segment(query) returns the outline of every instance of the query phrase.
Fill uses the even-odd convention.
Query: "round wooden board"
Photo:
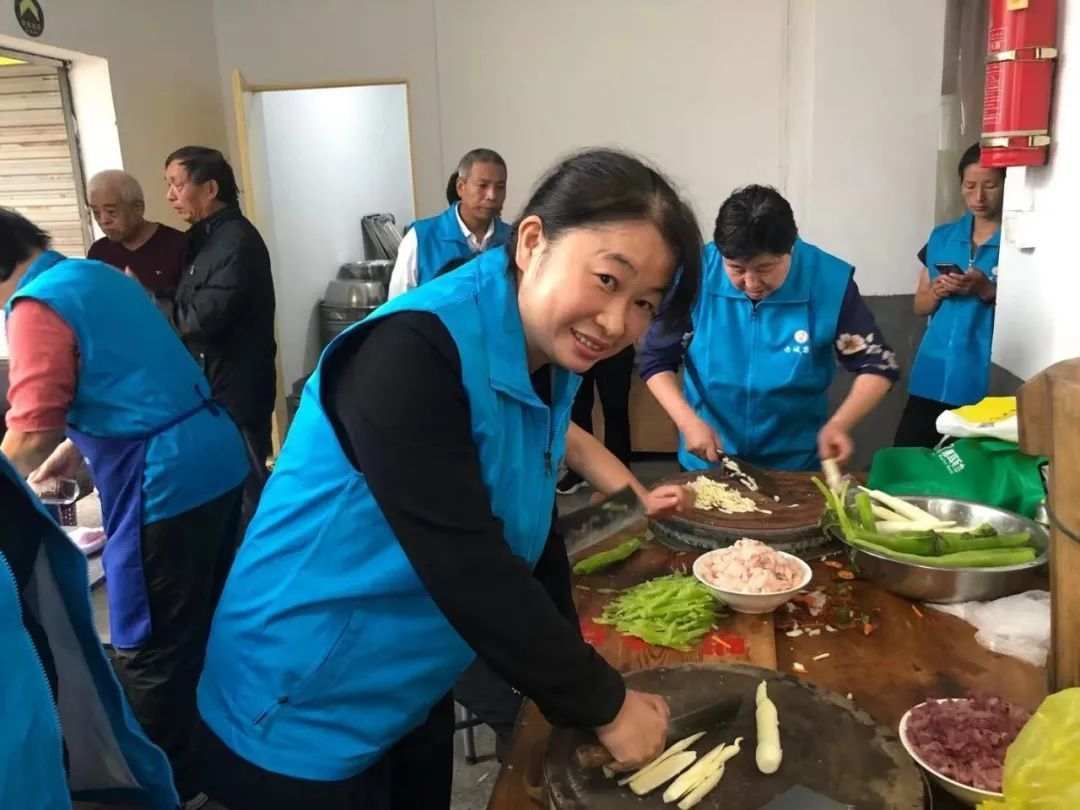
[[[703,476],[727,485],[753,500],[762,509],[770,513],[754,512],[729,515],[718,511],[693,508],[686,512],[653,522],[654,531],[661,537],[701,548],[713,548],[725,546],[742,537],[750,537],[767,542],[785,551],[795,552],[827,543],[818,526],[824,508],[821,495],[812,482],[815,473],[759,469],[739,460],[740,467],[758,482],[759,491],[752,491],[722,469],[686,472],[664,479],[663,484],[687,484]]]
[[[697,806],[702,810],[756,810],[793,787],[801,785],[838,802],[867,810],[918,810],[924,807],[924,784],[917,768],[904,751],[894,732],[881,726],[843,697],[776,671],[740,664],[690,664],[676,667],[644,670],[626,676],[627,687],[660,694],[667,698],[674,716],[737,696],[742,702],[734,720],[710,731],[692,748],[700,754],[719,744],[743,737],[740,754],[728,762],[720,785]],[[663,786],[642,798],[603,775],[600,770],[585,771],[576,764],[573,754],[581,744],[596,741],[588,732],[557,728],[553,733],[545,759],[544,774],[551,805],[558,810],[618,810],[625,808],[672,808],[662,801]],[[761,775],[755,764],[756,729],[754,695],[760,681],[767,680],[769,693],[779,712],[783,763],[774,775]]]

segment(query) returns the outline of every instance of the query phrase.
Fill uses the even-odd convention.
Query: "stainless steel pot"
[[[1028,531],[1039,554],[1034,561],[1020,565],[995,568],[942,568],[898,561],[858,548],[847,546],[852,566],[861,577],[897,594],[921,601],[941,603],[955,603],[975,600],[986,601],[1024,591],[1032,586],[1031,575],[1046,567],[1048,560],[1048,535],[1044,526],[1014,513],[974,502],[937,497],[903,496],[904,500],[943,520],[955,521],[959,525],[976,525],[988,523],[1001,533]]]
[[[340,279],[329,282],[323,303],[337,307],[355,308],[360,307],[378,306],[387,300],[387,285],[379,281],[347,280]]]
[[[342,264],[339,268],[338,278],[365,281],[378,281],[388,285],[393,268],[394,262],[387,260],[361,260]]]

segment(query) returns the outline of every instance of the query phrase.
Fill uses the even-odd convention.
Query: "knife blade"
[[[621,490],[601,503],[584,507],[562,517],[557,521],[557,530],[562,534],[568,555],[572,556],[581,553],[608,538],[642,521],[645,515],[643,506],[635,493],[628,487]]]
[[[743,702],[742,696],[734,696],[717,703],[708,704],[670,719],[667,737],[670,744],[700,731],[707,731],[735,718],[738,714]],[[575,758],[577,765],[584,769],[594,769],[611,763],[613,758],[609,751],[601,744],[583,744],[576,749]]]

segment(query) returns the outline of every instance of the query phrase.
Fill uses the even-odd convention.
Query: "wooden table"
[[[797,676],[851,698],[884,725],[895,727],[905,710],[929,697],[963,696],[971,691],[991,692],[1033,711],[1046,693],[1045,669],[987,651],[974,641],[974,628],[958,619],[923,606],[913,609],[913,603],[868,583],[854,581],[853,596],[860,608],[876,615],[876,629],[868,636],[859,629],[792,638],[773,630],[772,617],[735,614],[723,621],[720,638],[745,638],[745,648],[733,642],[731,651],[682,653],[624,639],[612,631],[590,639],[598,651],[620,671],[700,660],[736,660],[795,673],[797,662],[807,670]],[[536,805],[550,727],[531,702],[527,702],[520,716],[510,757],[501,769],[487,810],[518,810]],[[675,554],[654,542],[609,574],[575,578],[575,599],[587,638],[593,627],[590,621],[612,595],[596,589],[620,589],[680,567],[688,569],[696,553]],[[828,584],[836,578],[837,570],[816,561],[814,585]],[[937,810],[963,807],[946,795],[935,791],[934,800]],[[624,534],[597,548],[621,542]],[[828,658],[812,660],[827,652]]]

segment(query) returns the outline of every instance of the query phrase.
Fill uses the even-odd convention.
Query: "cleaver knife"
[[[618,533],[634,526],[645,519],[644,509],[636,494],[628,487],[621,490],[601,503],[584,507],[559,518],[556,525],[558,532],[563,536],[567,554],[572,557],[583,552]]]
[[[741,696],[734,696],[671,718],[668,730],[668,741],[671,743],[701,731],[708,731],[726,722],[733,720],[739,713],[743,700]],[[574,758],[577,765],[583,769],[594,769],[611,763],[613,758],[608,750],[599,744],[583,744],[576,749]]]

